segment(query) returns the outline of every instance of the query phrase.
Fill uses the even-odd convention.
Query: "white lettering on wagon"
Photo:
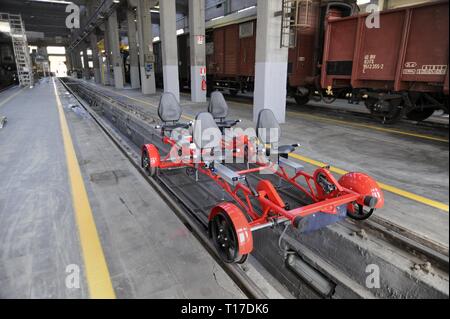
[[[415,68],[418,64],[414,62],[408,62],[406,63],[405,64],[405,68],[402,73],[405,75],[445,75],[447,72],[448,66],[446,65],[423,65],[419,68]]]
[[[367,54],[364,56],[363,67],[363,73],[366,73],[366,70],[381,70],[384,68],[384,64],[378,63],[376,63],[376,55],[372,54]]]

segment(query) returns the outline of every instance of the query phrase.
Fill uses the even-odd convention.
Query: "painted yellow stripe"
[[[300,116],[305,116],[331,122],[339,123],[359,127],[363,127],[381,131],[406,135],[444,142],[449,142],[448,140],[430,136],[419,134],[411,133],[368,125],[361,124],[344,121],[325,118],[313,115],[293,112],[287,112],[287,114],[302,117]],[[424,204],[444,211],[449,212],[449,205],[420,196],[383,183],[378,183],[382,189],[395,194]],[[304,162],[320,167],[326,166],[328,164],[311,159],[297,154],[291,153],[290,156]],[[136,101],[156,107],[157,106],[148,102],[128,96],[112,90],[108,89],[113,92]],[[330,170],[335,173],[341,175],[348,173],[347,171],[335,167],[331,167]],[[182,116],[186,119],[193,120],[193,118],[186,116]],[[239,102],[236,104],[248,105]]]
[[[293,115],[299,117],[304,117],[318,120],[331,123],[342,124],[354,127],[360,127],[374,130],[384,132],[402,135],[414,137],[442,142],[449,143],[449,140],[445,138],[437,137],[429,135],[415,133],[392,129],[380,127],[364,124],[355,123],[342,120],[332,119],[319,116],[315,115],[301,113],[301,114],[294,112],[286,112],[290,115]]]
[[[0,107],[1,107],[8,102],[18,95],[23,92],[24,89],[23,88],[21,89],[17,92],[13,94],[0,103]]]
[[[57,92],[55,81],[53,80],[54,89],[59,115],[69,176],[71,188],[73,205],[77,223],[84,262],[87,281],[91,298],[100,299],[115,299],[115,294],[101,244],[93,216],[88,197],[83,180],[65,115],[60,99]]]
[[[379,131],[383,132],[396,134],[414,137],[431,140],[447,143],[449,143],[449,139],[446,138],[429,135],[403,131],[399,130],[382,127],[375,126],[373,125],[356,123],[343,120],[331,119],[331,118],[315,115],[290,111],[287,111],[286,114],[295,116],[296,117],[304,117],[318,120],[331,123],[340,124],[356,127],[360,127]],[[233,101],[233,103],[241,105],[248,107],[252,107],[252,104]]]
[[[378,185],[384,190],[395,194],[412,200],[444,211],[449,213],[449,205],[417,195],[407,191],[402,190],[393,186],[378,182]],[[322,167],[326,166],[327,164],[322,162],[311,159],[310,158],[293,153],[290,154],[290,156],[296,159],[310,164],[315,166]],[[335,167],[330,167],[330,171],[340,175],[343,175],[349,172]]]

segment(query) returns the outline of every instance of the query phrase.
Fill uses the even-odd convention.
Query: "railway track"
[[[311,102],[315,104],[308,103],[306,106],[298,106],[295,102],[287,100],[288,111],[297,112],[300,116],[306,111],[319,115],[325,115],[328,117],[333,118],[344,119],[358,123],[364,123],[374,125],[381,127],[386,127],[398,129],[406,129],[410,131],[421,131],[425,133],[438,133],[440,136],[448,138],[448,134],[449,124],[427,121],[418,122],[405,119],[400,120],[400,122],[396,124],[390,124],[382,125],[368,113],[341,108],[338,106],[332,108],[328,106],[322,106],[317,104],[320,102]],[[253,97],[228,94],[223,92],[227,100],[248,105],[253,105]],[[361,101],[361,109],[366,108]]]
[[[106,94],[94,91],[88,86],[78,83],[66,83],[62,82],[65,88],[75,96],[81,105],[82,104],[104,131],[130,160],[152,186],[168,203],[180,218],[192,231],[207,249],[248,296],[252,298],[264,298],[268,296],[248,277],[241,266],[222,263],[207,235],[207,216],[211,207],[206,200],[204,206],[199,206],[197,201],[189,200],[193,192],[188,190],[196,185],[206,197],[211,199],[212,203],[216,202],[221,199],[221,194],[216,192],[205,183],[196,183],[188,181],[184,184],[172,182],[170,174],[161,176],[156,179],[148,178],[140,167],[139,145],[149,142],[154,142],[160,138],[150,128],[156,122],[153,114],[147,113],[140,108],[117,100]],[[434,266],[448,274],[448,249],[419,236],[379,218],[374,218],[355,226],[365,228],[373,236],[381,240],[385,241],[401,250],[425,260],[432,262]],[[298,195],[290,188],[279,188],[281,193],[295,204],[300,204]],[[125,123],[121,123],[118,119],[104,111],[105,107],[122,111],[125,116]],[[137,129],[131,127],[133,121],[146,123],[147,128],[141,127],[136,128],[142,130],[135,136],[130,132]],[[111,124],[122,129],[118,128],[126,137],[125,139],[113,131],[103,118],[108,119]],[[343,226],[353,227],[352,223],[345,221]],[[336,282],[340,280],[334,276],[332,281]],[[295,241],[291,236],[286,242]],[[95,109],[102,105],[100,113]],[[324,274],[323,266],[319,273]],[[258,175],[251,178],[259,179]]]

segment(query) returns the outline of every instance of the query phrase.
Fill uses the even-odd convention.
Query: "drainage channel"
[[[279,227],[261,231],[255,233],[255,251],[252,255],[260,263],[297,298],[373,298],[377,297],[412,298],[448,298],[448,259],[426,246],[399,235],[387,228],[384,229],[374,221],[372,226],[344,222],[305,236],[301,236],[291,229],[285,230]],[[106,132],[127,155],[139,169],[139,146],[149,142],[158,144],[160,138],[154,130],[155,120],[152,116],[99,92],[95,92],[79,82],[66,79],[63,83],[68,90],[79,97],[81,102]],[[205,228],[210,207],[224,198],[222,192],[207,181],[196,183],[182,169],[158,175],[158,180],[147,179],[164,198],[176,205],[179,212],[190,224],[194,223],[202,235],[206,245],[215,252],[207,237]],[[367,287],[367,267],[371,265],[379,266],[381,279],[377,287]],[[299,194],[287,187],[279,189],[296,205],[302,204]],[[237,266],[239,275],[246,276],[241,266]],[[434,268],[430,269],[429,260],[433,261]]]

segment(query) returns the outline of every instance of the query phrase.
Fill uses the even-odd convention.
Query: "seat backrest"
[[[193,127],[193,140],[196,145],[199,149],[220,149],[222,134],[215,121],[213,117],[210,113],[206,112],[200,112],[196,117]]]
[[[177,122],[181,119],[182,112],[181,108],[176,98],[173,94],[169,92],[164,92],[161,97],[158,109],[158,114],[162,122]]]
[[[228,115],[228,106],[222,93],[218,91],[213,91],[211,95],[210,101],[208,107],[208,112],[212,114],[214,119],[225,119]]]
[[[256,129],[258,138],[265,144],[279,143],[278,142],[281,136],[281,128],[273,113],[270,109],[264,109],[260,111],[258,116],[257,125]]]

